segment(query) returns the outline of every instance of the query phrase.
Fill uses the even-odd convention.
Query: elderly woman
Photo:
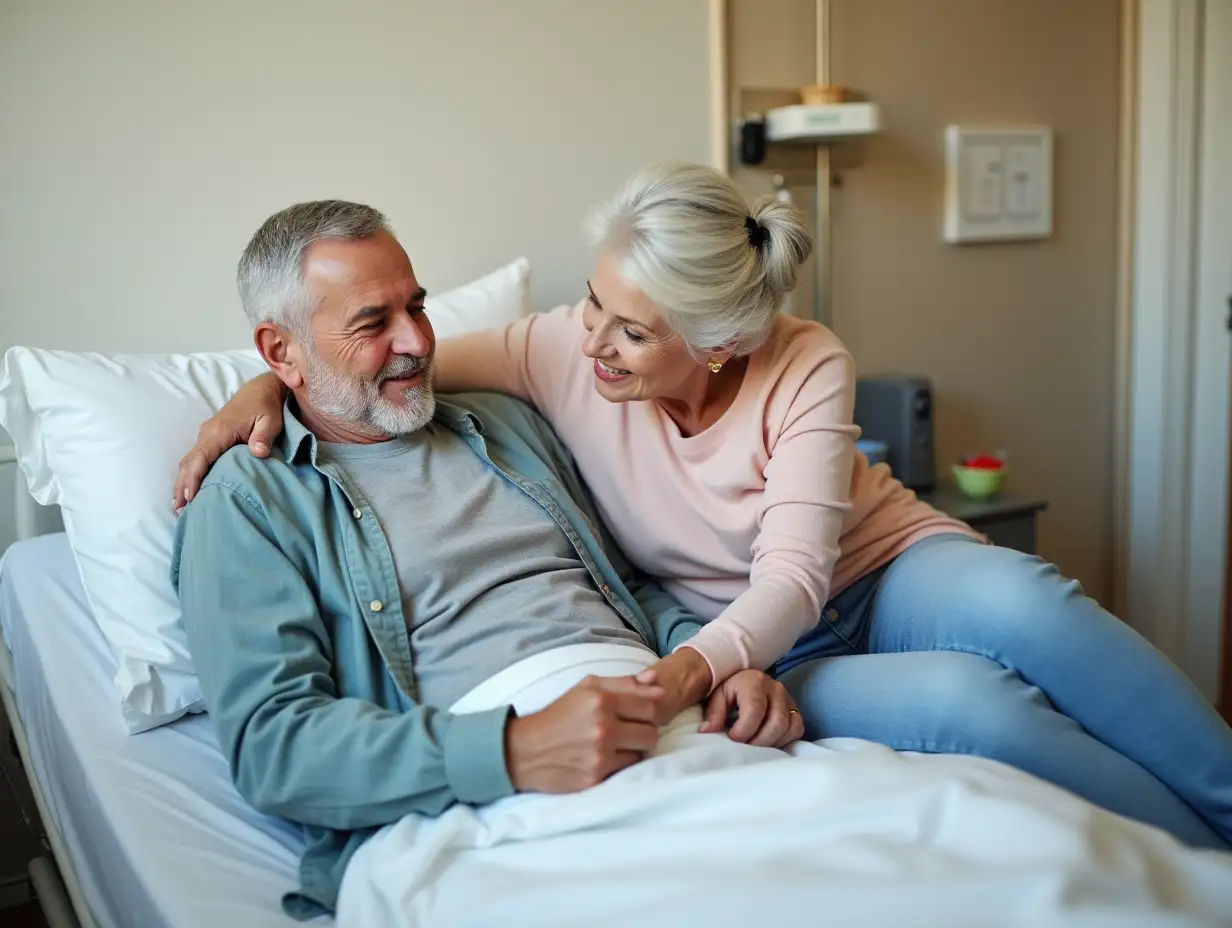
[[[640,172],[593,220],[597,259],[584,301],[492,331],[441,341],[434,358],[435,384],[442,391],[493,389],[533,402],[569,446],[612,531],[629,557],[708,623],[651,671],[682,706],[711,695],[707,718],[717,727],[731,708],[738,712],[733,737],[778,744],[799,726],[770,716],[765,691],[726,685],[739,670],[770,669],[795,697],[808,738],[851,736],[911,751],[976,754],[1015,765],[1118,813],[1161,827],[1189,844],[1227,849],[1232,841],[1232,733],[1197,690],[1150,645],[1041,560],[987,544],[966,526],[923,504],[881,465],[871,467],[853,446],[854,363],[840,341],[825,327],[778,313],[812,244],[797,210],[772,198],[750,207],[727,177],[706,167],[672,163]],[[244,388],[219,414],[181,468],[176,502],[190,499],[206,469],[232,442],[245,441],[261,455],[282,419],[278,381],[266,374]]]

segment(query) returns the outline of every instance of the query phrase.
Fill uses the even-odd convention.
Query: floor
[[[0,910],[0,928],[47,928],[40,909],[35,901],[22,906]]]
[[[35,819],[34,804],[4,712],[0,710],[0,928],[47,928],[37,902],[24,902],[30,898],[29,884],[25,879],[27,865],[41,850],[37,835],[40,829]]]
[[[13,883],[24,882],[28,862],[40,853],[39,841],[31,820],[33,801],[27,797],[28,787],[19,766],[11,763],[0,762],[0,907],[24,899],[27,894],[23,891],[14,898]],[[0,928],[7,924],[0,913]]]

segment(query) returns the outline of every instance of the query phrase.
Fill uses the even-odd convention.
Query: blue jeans
[[[844,736],[874,741],[899,750],[977,755],[1004,762],[1067,789],[1111,811],[1160,827],[1188,845],[1232,849],[1232,732],[1192,683],[1139,635],[1082,594],[1080,587],[1043,560],[955,535],[925,538],[882,568],[842,591],[828,604],[818,628],[804,636],[774,670],[798,703],[810,739]]]

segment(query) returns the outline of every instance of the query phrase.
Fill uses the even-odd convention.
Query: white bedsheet
[[[240,928],[295,925],[280,910],[281,895],[295,887],[302,841],[297,828],[254,812],[234,790],[208,719],[202,715],[143,735],[127,735],[112,680],[116,663],[89,612],[67,541],[62,533],[21,542],[9,548],[0,567],[0,622],[13,658],[13,689],[30,744],[34,773],[44,789],[55,825],[64,839],[85,899],[100,928]]]
[[[456,806],[435,820],[414,815],[384,829],[358,852],[345,875],[337,923],[346,928],[449,928],[615,926],[782,928],[789,926],[1109,926],[1232,925],[1232,855],[1185,849],[1164,833],[1121,819],[1006,766],[971,758],[900,754],[858,741],[796,745],[793,757],[697,733],[700,711],[685,712],[663,736],[657,756],[586,792],[564,797],[517,796],[478,810]],[[646,661],[627,648],[624,661],[584,646],[535,657],[487,683],[456,707],[472,711],[511,700],[521,712],[534,711],[588,673],[633,673]]]

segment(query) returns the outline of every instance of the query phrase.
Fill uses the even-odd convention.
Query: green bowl
[[[956,465],[951,469],[957,486],[963,495],[973,499],[986,499],[994,496],[1000,491],[1006,476],[1005,467],[998,470],[966,467],[961,465]]]

